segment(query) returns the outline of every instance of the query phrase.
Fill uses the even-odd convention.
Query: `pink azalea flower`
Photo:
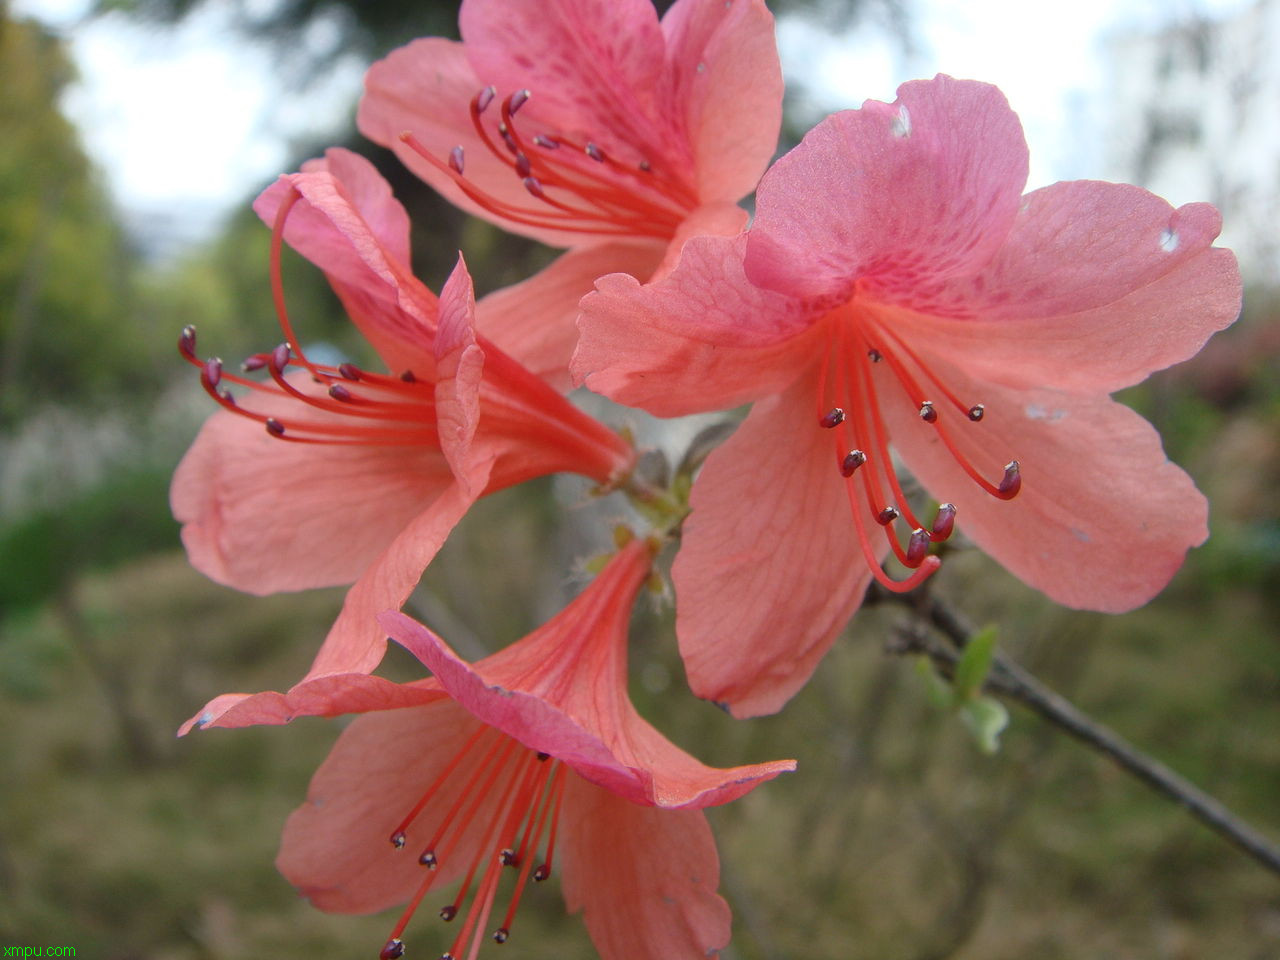
[[[649,289],[624,276],[605,277],[584,301],[575,371],[593,390],[664,416],[757,403],[733,437],[710,457],[695,486],[674,575],[678,596],[677,631],[694,691],[745,715],[775,711],[802,685],[875,579],[891,590],[909,589],[937,568],[928,546],[949,536],[953,523],[1020,578],[1067,606],[1117,612],[1143,604],[1167,583],[1189,548],[1206,539],[1206,503],[1185,473],[1168,461],[1151,426],[1108,394],[1189,357],[1239,313],[1240,280],[1232,253],[1211,247],[1221,220],[1209,204],[1170,205],[1135,186],[1066,181],[1022,196],[1028,157],[1019,123],[998,89],[940,77],[904,85],[895,104],[874,103],[826,118],[760,182],[756,222],[744,237],[691,239],[673,273]],[[895,474],[890,448],[942,505],[932,517],[912,509]],[[890,551],[915,572],[896,583],[879,566]]]
[[[574,248],[541,274],[509,292],[525,302],[524,325],[493,337],[516,357],[543,375],[564,375],[576,335],[573,323],[577,302],[598,276],[619,270],[647,280],[685,237],[700,233],[735,234],[747,217],[735,204],[754,189],[776,146],[783,90],[771,17],[762,0],[678,0],[660,22],[648,0],[465,0],[458,17],[463,43],[437,38],[418,39],[371,67],[358,119],[362,133],[394,150],[408,166],[453,203],[502,227],[555,246]]]
[[[712,955],[729,940],[729,907],[715,894],[719,869],[714,843],[700,808],[734,799],[795,765],[791,760],[719,770],[705,766],[672,744],[637,714],[626,693],[627,626],[634,598],[650,572],[651,544],[635,539],[618,553],[595,581],[556,617],[522,640],[472,666],[427,629],[398,612],[382,616],[383,626],[435,673],[435,678],[402,685],[359,672],[304,680],[286,694],[261,693],[201,719],[206,727],[282,723],[301,715],[363,714],[347,728],[312,782],[307,802],[288,819],[277,864],[285,876],[321,910],[364,914],[409,901],[380,955],[391,959],[405,952],[401,935],[425,896],[461,877],[460,891],[440,913],[448,921],[460,916],[460,929],[445,956],[474,956],[487,933],[500,943],[511,935],[513,917],[525,884],[561,869],[568,908],[583,911],[590,934],[606,960]],[[519,876],[501,921],[494,925],[505,866]]]
[[[276,300],[286,343],[245,363],[270,375],[262,380],[224,373],[219,361],[197,361],[193,331],[184,332],[181,348],[201,368],[204,387],[224,408],[208,420],[175,473],[170,499],[192,564],[219,583],[257,594],[355,582],[312,672],[373,669],[386,645],[373,617],[402,603],[456,522],[478,496],[548,473],[573,470],[606,485],[627,471],[635,456],[626,443],[477,334],[471,281],[461,261],[438,298],[409,271],[408,217],[368,162],[348,151],[334,150],[299,173],[283,177],[259,197],[255,208],[274,228],[273,270]],[[324,270],[356,325],[378,352],[389,373],[315,363],[301,352],[285,311],[278,268],[282,237]],[[222,388],[227,381],[247,389],[237,400]]]

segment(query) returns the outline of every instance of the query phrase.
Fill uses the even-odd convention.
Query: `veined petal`
[[[339,446],[282,442],[233,413],[222,411],[210,416],[176,470],[170,493],[173,515],[183,525],[182,538],[192,565],[216,581],[257,595],[350,583],[418,513],[442,494],[453,480],[440,451],[426,446]],[[284,417],[301,405],[284,396],[253,396],[255,410]],[[340,423],[343,418],[320,411],[307,411],[310,421]]]
[[[301,168],[303,173],[328,172],[339,183],[355,209],[368,226],[377,243],[386,250],[389,257],[405,264],[410,263],[410,221],[404,208],[394,196],[389,185],[369,160],[359,154],[344,148],[328,148],[323,157],[304,162]]]
[[[572,366],[576,380],[615,401],[643,408],[661,417],[728,408],[782,389],[809,363],[817,347],[809,339],[813,319],[800,302],[753,286],[741,272],[745,238],[697,237],[686,242],[677,268],[662,281],[644,287],[632,277],[617,274],[597,280],[597,291],[583,298],[579,323],[581,335]]]
[[[459,11],[459,25],[467,54],[478,78],[505,91],[528,88],[533,96],[524,108],[530,119],[597,143],[605,152],[634,151],[634,145],[649,144],[661,154],[646,159],[680,165],[675,172],[685,176],[692,164],[682,117],[672,116],[662,98],[666,48],[654,7],[648,0],[468,0]]]
[[[955,368],[945,374],[962,396],[980,397],[986,408],[981,424],[963,424],[954,432],[972,463],[986,465],[995,482],[1005,461],[1017,458],[1023,482],[1018,497],[1006,502],[987,495],[973,483],[939,441],[937,431],[914,414],[907,403],[889,402],[883,405],[893,439],[908,467],[934,495],[956,504],[959,527],[1012,573],[1058,602],[1071,607],[1118,613],[1143,605],[1161,590],[1181,565],[1187,550],[1207,538],[1207,503],[1186,473],[1166,458],[1157,431],[1135,412],[1105,396],[1072,394],[1044,388],[1013,389],[974,381]]]
[[[458,705],[447,699],[417,707],[362,714],[346,729],[311,781],[306,802],[287,820],[276,865],[281,872],[315,907],[332,912],[369,913],[403,902],[421,884],[425,872],[417,857],[396,849],[387,840],[398,822],[457,753],[460,745],[479,727],[479,722]],[[433,871],[435,882],[443,886],[465,869],[478,853],[487,838],[482,830],[462,832],[457,849]],[[415,828],[429,837],[447,811],[447,803],[427,807],[415,822]],[[491,815],[500,798],[495,794],[480,801],[475,814],[480,823]]]
[[[333,673],[368,673],[378,665],[385,651],[385,634],[376,619],[380,612],[399,608],[410,594],[451,531],[486,486],[493,461],[472,461],[467,484],[455,482],[446,487],[432,503],[408,524],[375,561],[368,565],[346,596],[341,613],[328,633],[306,679]]]
[[[362,713],[421,705],[448,698],[435,681],[430,679],[408,684],[398,684],[380,677],[362,673],[327,675],[300,682],[286,692],[266,691],[254,694],[223,694],[213,699],[179,728],[179,736],[185,736],[191,729],[236,728],[259,725],[283,725],[299,717],[334,717],[349,713]]]
[[[607,242],[565,252],[543,270],[526,280],[490,293],[477,303],[477,328],[484,336],[525,367],[562,392],[567,392],[572,386],[568,366],[578,338],[577,320],[579,302],[597,278],[613,272],[624,272],[644,280],[651,275],[663,256],[664,246],[656,241]]]
[[[875,300],[912,308],[933,285],[978,271],[1005,241],[1017,212],[1028,166],[1027,149],[1017,117],[997,87],[943,76],[903,84],[893,105],[868,100],[861,109],[832,114],[810,131],[801,144],[779,160],[762,180],[757,197],[757,214],[746,252],[746,272],[752,281],[773,290],[834,303],[848,298],[856,285]]]
[[[476,716],[530,748],[560,758],[587,779],[636,803],[669,807],[698,807],[727,802],[795,765],[787,761],[720,769],[707,767],[665,739],[636,713],[626,691],[626,631],[634,596],[649,572],[649,545],[637,540],[621,551],[595,581],[555,618],[518,642],[474,665],[462,661],[443,640],[405,615],[393,612],[378,618],[386,631],[428,666],[446,690]]]
[[[373,226],[331,169],[284,175],[257,198],[253,207],[266,224],[273,226],[280,208],[295,191],[301,197],[290,209],[283,233],[288,243],[325,273],[353,320],[393,373],[410,369],[423,379],[432,376],[431,347],[437,320],[437,298],[414,277],[406,260],[399,259],[398,253],[408,243],[393,237],[394,247],[385,247],[377,230],[387,235],[389,197],[383,197],[370,180],[379,177],[365,160],[349,155],[335,169],[363,171],[356,185],[357,195],[372,205]]]
[[[730,909],[718,894],[719,864],[714,839],[701,811],[663,810],[639,806],[573,777],[566,783],[564,817],[575,829],[565,832],[562,844],[564,896],[570,912],[582,911],[591,938],[603,960],[669,960],[676,957],[710,957],[727,944],[730,934]]]
[[[435,392],[441,449],[466,493],[477,497],[480,492],[468,489],[473,454],[471,449],[480,419],[480,383],[483,375],[485,355],[475,336],[475,303],[472,282],[461,254],[456,266],[442,289],[440,301],[440,324],[435,344],[437,378]]]
[[[1152,372],[1194,356],[1211,334],[1233,323],[1240,310],[1241,282],[1233,254],[1211,246],[1221,223],[1217,211],[1207,204],[1190,204],[1176,210],[1159,198],[1133,186],[1094,182],[1059,183],[1028,195],[1008,244],[981,274],[949,285],[938,295],[948,302],[941,316],[910,315],[900,322],[916,341],[977,377],[1012,386],[1052,385],[1070,391],[1107,393],[1138,382]],[[967,311],[973,319],[951,319]]]
[[[816,428],[813,385],[806,378],[783,394],[758,402],[737,432],[709,457],[695,484],[673,575],[677,596],[677,633],[691,688],[699,696],[724,705],[737,717],[776,713],[805,682],[859,605],[872,576],[859,545],[832,435]]]
[[[776,45],[773,18],[762,0],[741,0],[727,4],[719,0],[678,0],[660,22],[667,43],[667,75],[671,82],[670,109],[684,111],[691,138],[699,197],[705,202],[724,200],[733,203],[753,191],[773,156],[781,122],[783,83]]]

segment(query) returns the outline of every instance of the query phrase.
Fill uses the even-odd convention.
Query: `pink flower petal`
[[[410,262],[410,222],[406,211],[392,193],[390,186],[368,159],[352,151],[335,147],[326,150],[323,158],[308,161],[302,165],[302,172],[328,172],[339,183],[355,209],[368,226],[378,244],[385,249],[390,258],[406,264]]]
[[[700,237],[686,242],[677,268],[662,282],[643,287],[634,278],[619,274],[599,279],[596,292],[583,298],[579,323],[581,335],[572,365],[575,378],[597,392],[626,405],[641,407],[662,417],[731,407],[786,387],[810,360],[814,347],[806,335],[809,319],[801,304],[751,285],[741,271],[744,238]]]
[[[170,494],[173,514],[183,526],[182,537],[192,565],[219,583],[259,595],[352,582],[413,518],[447,489],[453,478],[440,452],[422,447],[333,446],[283,442],[270,436],[261,426],[224,410],[209,417],[175,472]],[[284,417],[298,408],[297,401],[254,394],[254,409]],[[313,421],[342,420],[315,410],[307,415]]]
[[[746,273],[755,283],[798,297],[819,297],[833,302],[849,298],[856,282],[872,299],[914,308],[924,287],[980,269],[1004,242],[1016,215],[1027,172],[1027,150],[1018,120],[997,87],[940,76],[933,80],[904,83],[894,104],[867,101],[861,109],[834,114],[817,125],[795,149],[779,160],[762,180],[757,198],[757,214],[746,253]]]
[[[1014,386],[1052,385],[1072,391],[1112,392],[1195,354],[1211,334],[1229,325],[1240,312],[1239,270],[1230,251],[1211,248],[1221,220],[1216,210],[1205,204],[1190,204],[1177,210],[1138,187],[1098,182],[1059,183],[1029,195],[1007,245],[979,276],[949,285],[939,296],[953,300],[942,317],[917,315],[902,319],[918,342],[979,378]],[[964,311],[975,319],[951,320]]]
[[[574,828],[565,830],[562,843],[562,886],[569,911],[581,911],[593,942],[603,960],[669,960],[676,957],[706,958],[727,944],[730,934],[730,909],[716,891],[719,880],[718,854],[703,812],[662,810],[637,806],[574,777],[566,782],[563,819]]]
[[[329,912],[370,913],[406,901],[428,873],[418,862],[419,849],[396,849],[388,840],[393,831],[478,726],[478,722],[454,702],[444,700],[424,706],[361,715],[346,729],[311,781],[306,802],[287,819],[276,864],[283,875],[316,907]],[[486,838],[482,830],[463,831],[457,850],[430,873],[440,887],[447,885],[474,859]],[[414,822],[414,834],[429,837],[446,813],[448,804],[429,805]],[[478,807],[477,817],[484,818],[498,801],[497,792]]]
[[[859,546],[832,433],[817,428],[813,384],[805,378],[787,392],[758,403],[734,436],[711,455],[694,485],[689,516],[672,572],[677,594],[677,636],[694,694],[726,706],[737,717],[775,713],[805,682],[860,603],[872,576]],[[888,549],[883,540],[874,544],[881,555]]]
[[[947,421],[969,459],[995,483],[1007,461],[1018,459],[1022,477],[1021,493],[1008,502],[987,495],[968,478],[938,440],[936,428],[922,422],[910,406],[894,397],[882,405],[895,443],[907,465],[933,495],[957,505],[957,525],[982,548],[1022,580],[1066,606],[1116,613],[1134,609],[1158,593],[1182,564],[1186,551],[1207,538],[1207,504],[1188,476],[1165,457],[1157,432],[1136,413],[1104,396],[1071,394],[1043,388],[1012,389],[974,381],[944,366],[945,375],[962,397],[975,397],[986,405],[981,423]]]
[[[405,601],[453,528],[487,485],[492,460],[472,463],[467,485],[457,482],[448,486],[422,513],[412,520],[377,559],[367,567],[347,594],[342,611],[327,635],[306,679],[333,673],[368,673],[378,665],[385,651],[385,634],[375,618],[382,611],[398,609]]]
[[[669,99],[674,110],[684,106],[691,135],[698,191],[702,201],[724,200],[733,203],[753,191],[776,150],[781,118],[783,85],[774,32],[774,21],[762,0],[742,0],[730,4],[717,0],[678,0],[664,16],[661,25],[666,38],[672,89]]]
[[[398,684],[383,678],[362,674],[333,674],[302,681],[285,693],[267,691],[255,694],[225,694],[215,698],[180,727],[178,736],[184,736],[194,728],[239,728],[257,725],[282,725],[300,717],[335,717],[343,714],[395,709],[429,703],[448,697],[432,679],[410,684]]]
[[[663,246],[656,242],[606,242],[566,252],[533,277],[487,295],[477,305],[477,326],[479,331],[514,359],[562,392],[566,392],[572,387],[568,367],[578,336],[576,322],[579,302],[597,278],[609,273],[624,272],[645,280],[652,274],[663,254]]]
[[[353,320],[393,373],[411,369],[424,380],[434,375],[430,349],[437,319],[437,299],[412,273],[407,262],[397,255],[405,244],[396,239],[394,248],[384,247],[375,228],[385,231],[389,216],[385,202],[375,202],[371,215],[375,217],[375,227],[368,223],[343,184],[328,170],[283,176],[256,199],[254,209],[270,227],[282,205],[295,189],[302,197],[290,210],[285,227],[285,241],[324,271]],[[378,174],[360,167],[365,173],[355,186],[365,201],[378,192],[368,179]],[[351,161],[338,165],[343,169],[357,165]]]
[[[626,690],[626,634],[632,602],[649,569],[648,546],[638,541],[623,550],[591,585],[563,611],[535,632],[474,666],[463,661],[437,636],[401,613],[388,613],[379,618],[386,631],[427,665],[448,692],[476,716],[529,747],[561,759],[586,778],[636,803],[673,807],[698,807],[727,802],[794,766],[791,760],[723,769],[708,768],[665,739],[634,711]]]
[[[463,259],[460,255],[458,262],[442,289],[440,300],[440,324],[435,343],[437,380],[435,390],[438,430],[443,453],[467,494],[478,497],[480,491],[467,489],[472,458],[471,446],[480,421],[480,385],[483,374],[485,354],[475,339],[475,304],[472,282]]]

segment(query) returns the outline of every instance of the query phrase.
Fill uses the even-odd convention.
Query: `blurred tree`
[[[0,425],[12,425],[43,401],[102,397],[136,375],[146,331],[133,330],[129,277],[132,259],[103,190],[73,128],[59,110],[58,99],[75,74],[60,41],[35,22],[10,18],[6,5],[0,4],[0,139],[5,145],[0,157],[0,295]]]

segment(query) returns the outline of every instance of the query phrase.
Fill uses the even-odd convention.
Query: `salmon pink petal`
[[[452,475],[440,452],[425,447],[338,446],[281,442],[259,427],[230,412],[217,412],[208,419],[178,467],[171,488],[171,505],[192,565],[217,582],[256,594],[351,583],[412,519],[450,486]],[[259,411],[284,417],[299,405],[284,396],[251,399]],[[342,421],[340,417],[314,410],[307,417],[315,422]]]
[[[525,367],[564,393],[572,387],[568,367],[578,336],[576,322],[579,301],[597,278],[605,274],[620,271],[645,279],[652,274],[663,254],[663,246],[655,242],[608,242],[568,251],[533,277],[489,294],[477,303],[477,327],[480,333]]]
[[[646,286],[621,273],[599,279],[596,291],[583,298],[579,320],[580,338],[571,368],[577,381],[618,402],[643,408],[662,417],[731,407],[785,388],[810,361],[815,346],[808,341],[809,319],[802,305],[784,296],[754,287],[743,275],[741,261],[745,238],[699,237],[686,242],[677,268],[661,282]]]
[[[1006,461],[1018,459],[1023,483],[1017,497],[1007,502],[988,495],[973,483],[939,441],[936,428],[924,423],[906,404],[893,402],[883,405],[893,438],[909,468],[936,497],[956,504],[959,528],[1020,579],[1067,606],[1116,613],[1138,607],[1159,592],[1182,564],[1186,551],[1207,538],[1207,503],[1186,474],[1166,458],[1157,432],[1135,412],[1105,396],[1072,394],[1045,388],[1012,389],[973,381],[956,368],[945,375],[963,396],[978,396],[986,407],[982,422],[953,428],[967,458],[997,482]]]
[[[613,559],[604,572],[561,613],[529,636],[474,666],[463,661],[440,638],[401,613],[388,613],[379,618],[388,633],[427,665],[447,691],[473,714],[534,750],[548,753],[571,765],[580,775],[636,803],[673,807],[700,807],[729,801],[795,765],[789,761],[721,769],[707,767],[666,740],[634,711],[626,691],[626,640],[632,602],[649,569],[648,545],[636,540]]]
[[[285,693],[267,691],[255,694],[225,694],[213,699],[199,712],[181,726],[179,736],[187,734],[191,729],[236,728],[258,725],[282,725],[300,717],[333,717],[349,713],[363,713],[425,704],[447,697],[434,681],[428,680],[410,684],[400,684],[368,674],[333,674],[300,682]]]
[[[369,160],[359,154],[343,148],[330,148],[325,151],[324,157],[305,162],[301,168],[302,172],[328,172],[339,183],[355,209],[368,226],[378,244],[384,248],[390,258],[406,264],[410,262],[410,221],[404,208],[394,196],[388,183]]]
[[[677,595],[677,633],[691,688],[699,696],[726,706],[737,717],[775,713],[802,686],[859,605],[872,576],[860,547],[832,434],[815,428],[814,389],[806,378],[785,393],[757,403],[736,433],[709,457],[693,488],[689,515],[672,572]],[[887,541],[877,540],[874,547],[883,555]]]
[[[1210,247],[1220,227],[1220,215],[1208,204],[1190,204],[1176,210],[1164,201],[1134,186],[1095,182],[1060,183],[1029,194],[1007,244],[982,274],[950,285],[941,295],[955,300],[942,317],[912,316],[913,335],[974,376],[1014,386],[1053,384],[1066,390],[1108,393],[1140,381],[1151,372],[1185,360],[1196,353],[1211,334],[1232,323],[1240,308],[1239,271],[1231,252]],[[964,310],[974,319],[951,320]]]
[[[431,349],[437,318],[437,297],[412,275],[407,261],[397,255],[406,244],[397,241],[393,248],[384,247],[375,228],[385,230],[388,215],[384,204],[373,205],[374,226],[367,222],[342,182],[329,169],[283,176],[256,199],[254,209],[267,224],[273,226],[281,207],[296,193],[300,197],[289,210],[283,233],[288,244],[324,271],[354,322],[394,373],[409,369],[425,379],[432,374]],[[359,167],[367,176],[357,182],[358,194],[367,201],[376,192],[367,179],[379,175],[349,159],[338,167]]]
[[[413,849],[397,849],[388,839],[401,821],[480,724],[453,701],[443,700],[418,707],[386,710],[357,717],[343,733],[311,781],[306,802],[287,819],[276,864],[283,875],[320,910],[347,913],[370,913],[405,901],[427,875]],[[455,853],[429,874],[437,885],[445,886],[474,859],[487,838],[481,829],[461,833]],[[447,803],[427,807],[413,824],[429,837],[446,813]],[[479,807],[476,816],[483,819],[498,801],[497,792]]]
[[[603,960],[669,960],[676,957],[711,957],[730,940],[730,908],[716,892],[719,880],[719,860],[710,829],[702,812],[661,810],[636,805],[572,777],[566,782],[563,817],[575,827],[564,832],[562,843],[562,888],[570,912],[582,911],[591,939]]]
[[[333,673],[369,673],[379,664],[385,651],[385,634],[376,621],[377,613],[401,607],[452,530],[486,486],[492,461],[472,462],[466,484],[459,482],[451,484],[415,518],[363,572],[347,594],[340,614],[328,633],[306,679]]]
[[[468,480],[472,456],[471,447],[480,419],[480,384],[483,374],[485,355],[475,338],[475,303],[472,282],[462,256],[442,289],[440,300],[440,324],[435,343],[437,381],[435,387],[438,429],[443,453],[464,488]],[[465,490],[470,494],[478,495],[479,491]]]
[[[678,0],[662,19],[672,86],[670,101],[673,109],[684,108],[691,137],[698,192],[704,202],[720,199],[734,202],[753,191],[777,148],[783,96],[783,83],[776,45],[773,18],[762,0],[743,0],[730,4],[712,0]]]
[[[682,117],[671,116],[662,97],[666,47],[654,7],[649,0],[468,0],[460,9],[459,26],[469,60],[483,84],[492,84],[503,92],[527,89],[533,94],[520,115],[594,142],[610,156],[633,145],[649,144],[659,151],[676,149],[677,173],[684,174],[691,164]]]
[[[913,308],[934,284],[979,270],[1005,241],[1017,213],[1028,166],[1028,153],[1018,120],[997,87],[943,77],[903,84],[893,105],[868,100],[861,109],[833,114],[820,123],[762,179],[757,196],[757,213],[746,255],[746,274],[757,284],[788,294],[837,302],[849,298],[855,286],[877,301]]]

